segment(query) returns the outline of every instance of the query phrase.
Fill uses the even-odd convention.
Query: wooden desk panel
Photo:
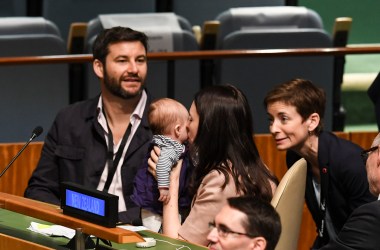
[[[53,250],[53,248],[46,247],[41,245],[14,237],[3,234],[0,233],[0,249],[19,249],[38,250]]]
[[[57,206],[21,197],[4,193],[0,193],[0,203],[2,208],[15,212],[42,220],[74,229],[80,228],[83,233],[96,236],[104,239],[119,243],[139,242],[143,241],[141,236],[134,232],[118,228],[109,228],[98,225],[69,216],[63,214],[62,209]]]
[[[50,225],[51,223],[27,216],[4,209],[0,209],[0,249],[25,249],[40,250],[52,249],[67,250],[68,239],[64,237],[50,237],[33,232],[27,229],[32,221],[38,223]],[[151,249],[181,249],[204,250],[207,248],[192,243],[168,237],[164,235],[148,231],[139,231],[138,233],[143,237],[151,237],[156,239],[157,243],[156,247]],[[122,244],[112,242],[112,249],[120,249],[137,250],[142,248],[137,248],[135,242]],[[22,244],[23,247],[11,248],[1,248],[9,243],[6,241],[11,241],[9,246],[19,246]],[[35,248],[28,248],[28,243]],[[3,238],[1,234],[4,234],[7,238]],[[95,241],[94,237],[92,241]]]

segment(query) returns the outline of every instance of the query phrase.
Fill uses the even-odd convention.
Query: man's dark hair
[[[100,32],[97,37],[93,45],[93,56],[94,60],[97,59],[105,66],[105,59],[109,52],[109,45],[116,43],[125,41],[128,42],[138,41],[142,43],[144,47],[146,52],[148,51],[148,37],[143,33],[132,29],[127,27],[123,27],[117,26],[119,27],[113,27],[109,29],[105,29]]]
[[[247,220],[241,221],[242,225],[245,229],[247,234],[257,237],[260,236],[266,239],[267,243],[266,250],[274,250],[276,245],[278,242],[281,232],[281,223],[280,218],[278,214],[270,203],[252,196],[241,196],[239,197],[228,198],[228,202],[229,206],[242,212],[247,215]]]

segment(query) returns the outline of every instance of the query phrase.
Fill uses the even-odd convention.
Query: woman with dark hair
[[[268,93],[264,100],[270,123],[269,128],[279,150],[287,150],[287,163],[290,168],[295,161],[302,157],[308,162],[308,169],[305,194],[306,202],[318,229],[318,235],[313,247],[318,248],[328,243],[329,239],[334,239],[355,208],[375,199],[370,193],[366,174],[365,165],[362,160],[360,154],[362,150],[359,146],[341,138],[330,132],[323,131],[323,118],[326,102],[324,91],[306,79],[294,79],[277,86]]]
[[[191,181],[190,187],[193,197],[190,213],[181,226],[178,216],[178,174],[181,168],[180,163],[172,170],[170,184],[170,192],[171,198],[169,203],[163,205],[163,233],[173,237],[177,237],[203,245],[208,245],[207,236],[209,232],[208,224],[227,202],[227,198],[248,194],[267,201],[271,200],[274,190],[278,182],[276,178],[264,164],[260,157],[253,138],[253,127],[250,107],[244,94],[238,89],[230,85],[219,85],[206,88],[197,93],[189,111],[190,115],[188,127],[188,132],[190,148],[190,156],[195,167]],[[153,169],[154,169],[157,156],[154,152],[150,161]]]

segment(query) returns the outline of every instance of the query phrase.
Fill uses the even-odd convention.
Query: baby
[[[176,164],[180,156],[185,150],[185,145],[183,144],[187,139],[187,131],[186,127],[189,115],[187,109],[180,103],[172,99],[166,98],[155,100],[149,107],[148,118],[149,124],[153,134],[152,142],[159,147],[161,151],[156,168],[157,181],[160,194],[159,201],[166,203],[169,201],[169,184],[170,182],[169,177],[172,166]]]
[[[148,119],[151,130],[153,134],[152,145],[158,146],[161,151],[156,167],[157,183],[154,178],[148,171],[147,158],[143,166],[138,171],[134,180],[134,190],[131,199],[135,204],[142,208],[141,214],[143,225],[153,231],[157,232],[160,228],[161,224],[162,206],[162,202],[167,203],[170,199],[169,193],[170,173],[171,169],[178,161],[185,151],[185,147],[184,142],[188,140],[187,131],[187,124],[189,115],[187,109],[180,103],[172,99],[166,98],[162,98],[152,102],[148,111]],[[191,199],[184,197],[179,197],[179,203],[184,208],[189,206]],[[183,162],[182,168],[186,169],[187,160]],[[183,189],[186,184],[182,183],[180,178],[180,184]],[[152,148],[150,147],[148,154]]]

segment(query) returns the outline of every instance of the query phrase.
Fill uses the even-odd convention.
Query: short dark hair
[[[242,225],[245,229],[247,234],[252,235],[257,237],[260,236],[265,238],[267,242],[266,250],[274,250],[278,242],[281,232],[281,223],[280,218],[278,214],[272,205],[268,202],[253,196],[242,196],[238,197],[233,197],[227,199],[229,206],[242,212],[247,215],[247,220],[241,221]]]
[[[120,42],[125,41],[129,42],[138,41],[142,43],[144,47],[146,52],[148,51],[148,39],[147,35],[142,32],[137,31],[127,27],[122,27],[118,26],[107,29],[102,30],[98,35],[93,45],[93,58],[98,60],[104,64],[105,64],[105,59],[109,52],[109,45]]]
[[[312,113],[317,113],[320,117],[320,122],[317,127],[315,132],[318,136],[323,129],[323,119],[325,111],[326,100],[326,96],[324,90],[314,85],[311,81],[304,79],[293,79],[283,83],[275,87],[269,92],[267,94],[264,100],[264,105],[266,109],[269,105],[275,102],[282,102],[288,105],[294,106],[303,119],[303,121],[307,120]]]

